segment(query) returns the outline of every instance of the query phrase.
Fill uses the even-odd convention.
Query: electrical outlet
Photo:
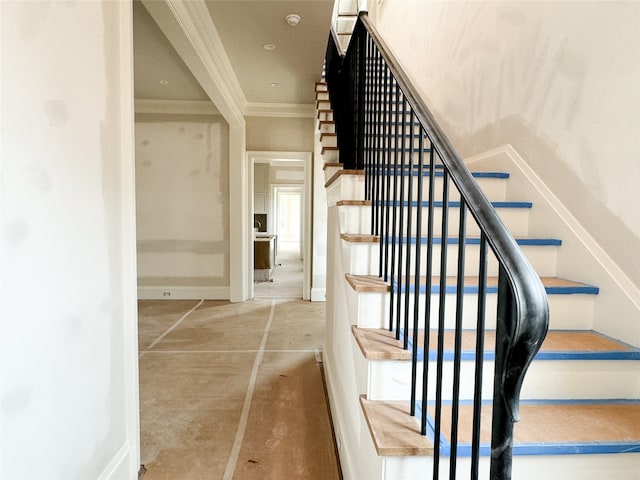
[[[163,293],[163,297],[169,297],[171,296],[171,292],[170,291],[166,291],[164,292]]]

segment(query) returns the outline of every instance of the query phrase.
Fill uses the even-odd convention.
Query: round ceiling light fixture
[[[286,21],[289,26],[294,27],[298,25],[301,19],[300,15],[294,14],[289,14],[284,17]]]
[[[270,87],[274,88],[278,88],[280,87],[280,83],[274,82],[270,83],[270,85],[269,83]]]
[[[262,48],[267,51],[271,51],[276,49],[276,47],[274,44],[270,43],[266,43],[262,45]]]

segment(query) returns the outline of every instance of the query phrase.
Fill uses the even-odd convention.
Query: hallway
[[[140,394],[142,463],[146,468],[145,480],[173,479],[338,479],[339,475],[319,360],[324,333],[324,304],[285,299],[261,299],[233,305],[223,301],[139,301]]]

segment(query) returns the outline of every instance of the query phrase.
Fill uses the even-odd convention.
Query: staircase
[[[432,153],[434,149],[421,126],[415,124],[415,112],[402,101],[403,94],[386,83],[387,72],[372,64],[383,88],[377,93],[388,106],[366,113],[371,126],[360,154],[368,156],[384,151],[388,159],[401,148],[408,156],[407,164],[378,163],[366,170],[343,166],[327,84],[316,84],[318,126],[324,161],[328,205],[327,326],[325,360],[328,388],[340,457],[345,479],[489,478],[491,446],[496,334],[500,265],[488,250],[486,238],[474,221],[465,222],[466,208],[456,188],[449,186],[448,174]],[[568,224],[562,210],[514,152],[507,148],[468,160],[473,177],[541,279],[549,304],[549,331],[530,366],[520,392],[519,422],[513,431],[513,465],[493,478],[538,479],[640,479],[640,343],[638,298],[578,235],[580,228]],[[393,214],[406,221],[405,229],[373,235]],[[387,188],[402,191],[400,200],[387,201],[375,193]],[[426,372],[438,372],[440,381],[423,382]],[[412,318],[426,319],[429,329],[416,328]],[[403,269],[390,266],[400,257]],[[448,209],[438,198],[449,198]],[[385,136],[393,122],[393,137]]]

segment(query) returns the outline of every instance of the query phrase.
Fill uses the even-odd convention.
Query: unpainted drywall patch
[[[32,389],[28,387],[18,387],[7,392],[2,396],[1,403],[3,411],[8,414],[11,413],[13,414],[18,413],[27,409],[31,403],[32,399]]]
[[[69,113],[66,104],[62,101],[58,99],[51,99],[44,104],[44,110],[47,117],[51,126],[57,127],[64,126],[68,122],[69,118]]]
[[[6,224],[3,229],[3,239],[5,244],[9,247],[16,248],[25,242],[29,235],[30,231],[29,225],[22,220],[16,220]]]
[[[67,323],[67,333],[69,338],[75,338],[81,335],[84,329],[84,325],[82,317],[77,316],[72,316]]]
[[[28,174],[31,184],[35,189],[37,191],[42,194],[49,192],[52,188],[53,183],[51,175],[47,169],[39,162],[34,162],[27,167]]]

